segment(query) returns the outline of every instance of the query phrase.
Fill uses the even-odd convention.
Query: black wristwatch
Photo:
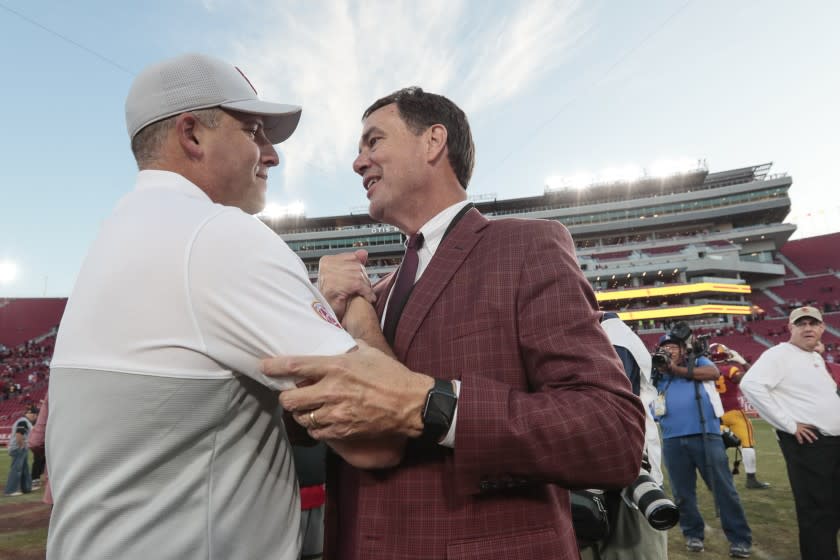
[[[435,379],[435,386],[427,393],[426,403],[422,414],[423,426],[422,439],[437,443],[446,435],[451,426],[458,400],[453,388],[452,382],[448,380]]]

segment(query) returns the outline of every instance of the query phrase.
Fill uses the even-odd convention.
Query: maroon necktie
[[[389,344],[393,345],[396,329],[400,316],[414,285],[419,263],[418,250],[423,246],[423,233],[418,233],[408,238],[406,251],[398,272],[395,284],[388,302],[384,325],[383,333]]]

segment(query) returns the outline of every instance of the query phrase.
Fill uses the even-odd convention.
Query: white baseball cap
[[[804,306],[793,310],[789,317],[789,322],[794,323],[798,320],[804,317],[808,317],[816,320],[822,323],[823,319],[821,312],[817,309],[811,306]]]
[[[148,125],[178,114],[195,110],[219,107],[245,113],[263,116],[265,134],[272,144],[278,144],[289,138],[298,125],[302,110],[300,106],[267,102],[259,99],[255,88],[240,69],[221,60],[201,54],[186,54],[147,67],[134,79],[126,100],[125,108],[127,129],[131,140],[141,130]]]

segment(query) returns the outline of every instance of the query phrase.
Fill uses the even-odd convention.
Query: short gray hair
[[[173,127],[178,114],[166,119],[149,124],[138,132],[134,137],[131,143],[131,148],[139,169],[144,169],[150,167],[161,156],[160,151],[167,136]],[[219,126],[222,109],[215,107],[211,108],[189,111],[204,126],[211,129]]]

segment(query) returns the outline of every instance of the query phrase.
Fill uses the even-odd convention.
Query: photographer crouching
[[[696,487],[696,472],[700,473],[713,495],[719,512],[723,530],[730,544],[730,557],[745,558],[750,556],[752,543],[751,532],[730,471],[720,428],[720,418],[724,412],[714,382],[720,375],[713,362],[703,355],[705,349],[703,343],[695,344],[691,331],[686,324],[681,323],[660,339],[653,359],[655,384],[658,392],[653,408],[662,428],[664,458],[676,502],[680,513],[680,526],[685,538],[687,551],[700,552],[704,550],[704,521],[697,506]]]

